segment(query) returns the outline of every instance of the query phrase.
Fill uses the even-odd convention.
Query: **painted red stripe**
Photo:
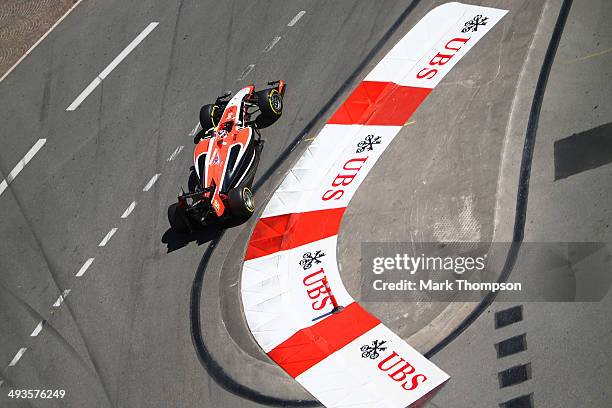
[[[290,375],[295,378],[304,372],[379,324],[379,320],[370,314],[357,303],[353,302],[347,306],[339,313],[331,315],[310,327],[300,330],[268,353],[271,358]]]
[[[329,124],[355,124],[403,126],[433,89],[405,86],[401,86],[391,82],[363,81],[359,85],[328,121]]]
[[[345,208],[337,208],[300,213],[295,213],[263,218],[258,221],[250,240],[245,256],[245,260],[253,259],[284,250],[290,249],[332,236],[337,234]]]

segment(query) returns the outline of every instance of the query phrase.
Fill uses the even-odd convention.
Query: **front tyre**
[[[256,93],[258,105],[260,112],[259,116],[256,118],[255,123],[258,128],[264,128],[269,126],[276,122],[282,114],[283,108],[283,97],[277,88],[268,88]]]
[[[168,220],[172,230],[178,233],[187,233],[191,232],[191,230],[188,219],[185,209],[178,206],[178,202],[173,204],[168,207]]]
[[[203,130],[207,130],[213,128],[217,126],[221,117],[222,111],[221,106],[214,104],[208,104],[201,107],[200,112],[200,124]]]
[[[231,189],[228,193],[228,206],[232,215],[239,218],[244,219],[249,218],[253,213],[255,209],[254,199],[252,191],[247,187],[239,187]]]

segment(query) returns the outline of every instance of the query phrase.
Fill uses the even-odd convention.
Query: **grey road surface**
[[[201,272],[200,335],[226,373],[262,394],[292,400],[290,407],[312,398],[261,354],[245,331],[237,296],[238,268],[251,223],[221,234],[215,230],[185,240],[168,231],[165,209],[186,182],[193,144],[188,134],[196,124],[199,106],[224,91],[281,78],[288,82],[284,118],[264,133],[266,144],[256,181],[258,209],[307,142],[292,145],[297,138],[308,139],[381,55],[438,2],[368,1],[166,2],[153,0],[133,2],[83,2],[0,86],[2,123],[0,169],[2,179],[40,137],[48,142],[0,197],[0,378],[0,406],[137,407],[264,407],[261,394],[246,399],[217,384],[208,370],[192,334],[194,280]],[[523,74],[527,46],[541,51],[527,76],[538,72],[561,2],[482,1],[476,3],[511,9],[509,19],[465,59],[416,114],[416,124],[405,131],[430,135],[448,130],[442,126],[425,131],[420,122],[432,124],[446,116],[445,96],[464,98],[466,121],[485,121],[500,144],[510,119],[499,113],[512,95],[511,89]],[[573,7],[567,26],[576,32],[564,37],[549,82],[560,86],[546,93],[533,171],[539,178],[554,169],[550,146],[553,142],[609,123],[610,101],[599,85],[610,76],[593,58],[562,64],[609,47],[610,35],[600,15],[611,14],[602,0],[597,8]],[[497,371],[508,367],[491,357],[490,311],[433,359],[454,377],[433,401],[434,406],[493,406],[519,394],[497,388]],[[602,203],[610,191],[598,188],[609,175],[604,165],[553,182],[550,177],[534,181],[528,236],[534,240],[609,239],[609,229],[591,234],[609,214],[609,206],[577,216],[576,226],[588,219],[592,227],[572,236],[575,226],[553,231],[549,226],[574,211],[572,195],[601,195],[594,202]],[[571,317],[560,330],[567,336],[607,326],[600,319],[584,320],[584,312],[602,317],[600,309],[574,309],[523,305],[539,341],[528,337],[533,379],[525,384],[543,406],[565,394],[551,395],[552,370],[569,370],[571,365],[551,366],[559,357],[544,346],[560,334],[541,323],[552,312]],[[160,23],[73,113],[65,110],[106,65],[152,21]],[[580,353],[585,365],[599,359],[599,380],[572,393],[577,402],[588,392],[597,394],[591,406],[600,407],[607,394],[595,392],[609,374],[609,356],[603,358],[604,336]],[[477,171],[476,213],[482,220],[482,239],[493,237],[495,183]],[[66,389],[64,400],[10,401],[5,394],[10,389]],[[498,172],[504,151],[476,137],[484,169]],[[597,95],[597,103],[577,93],[567,78],[587,70],[580,88]],[[552,212],[537,202],[552,189],[560,197]],[[498,47],[506,47],[506,66],[484,58]],[[458,206],[464,203],[457,191],[443,190],[454,182],[440,183],[440,195],[456,196]],[[88,258],[96,258],[81,278],[74,276]],[[51,306],[66,289],[71,289],[60,308]],[[28,348],[14,367],[7,366],[22,347]],[[522,96],[527,104],[531,103],[533,79]],[[47,321],[39,335],[29,336],[41,320]],[[292,28],[286,25],[302,10],[307,11]],[[112,228],[118,228],[105,246],[98,246]],[[430,139],[434,148],[444,149],[444,139]],[[356,197],[355,214],[368,205]],[[128,218],[120,218],[134,200],[136,205]],[[574,336],[569,344],[580,348],[582,338]],[[158,173],[159,177],[147,192],[142,189]],[[595,19],[599,23],[589,28],[579,22]],[[458,133],[460,140],[473,141],[468,133]],[[467,148],[459,162],[471,162]],[[269,51],[263,51],[277,37],[282,37]],[[575,104],[568,103],[567,94],[577,95]],[[539,28],[541,40],[529,44]],[[169,162],[169,158],[180,145],[185,147]],[[565,101],[564,113],[559,114],[558,101]],[[476,347],[489,353],[477,358]]]

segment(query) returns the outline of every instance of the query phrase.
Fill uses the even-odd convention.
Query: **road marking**
[[[25,347],[21,347],[9,364],[9,367],[12,367],[16,365],[19,361],[28,348]]]
[[[297,23],[306,12],[306,11],[303,10],[296,14],[296,15],[287,25],[287,26],[292,27]]]
[[[134,49],[154,30],[159,23],[157,22],[152,22],[122,51],[111,62],[83,91],[70,105],[65,111],[74,111],[89,95]]]
[[[255,64],[249,64],[244,70],[238,79],[239,81],[244,79],[253,69],[255,66]]]
[[[184,147],[183,145],[179,145],[168,158],[167,160],[168,162],[172,161],[183,149]]]
[[[75,277],[82,277],[93,262],[95,258],[88,258],[76,274]]]
[[[133,201],[127,208],[121,216],[122,219],[124,219],[128,217],[132,212],[137,204],[136,201]]]
[[[104,247],[109,241],[115,233],[116,232],[118,228],[112,228],[106,235],[99,244],[98,246],[100,247]]]
[[[45,144],[47,139],[39,139],[34,145],[26,154],[17,164],[5,179],[0,182],[0,196],[7,189],[10,184],[25,167]]]
[[[19,58],[17,62],[0,78],[0,83],[29,55],[58,25],[83,1],[82,0],[78,0],[72,5],[70,9],[66,11],[66,13],[57,20],[32,46],[28,49],[24,55]]]
[[[60,307],[60,306],[64,301],[71,291],[71,289],[65,289],[52,306],[56,308]]]
[[[570,64],[581,61],[600,56],[612,52],[612,47],[607,49],[599,52],[586,55],[582,57],[571,60],[567,60],[562,62],[564,64]]]
[[[270,51],[278,42],[282,38],[279,36],[277,36],[273,39],[272,39],[270,43],[264,48],[262,52],[265,53]]]
[[[151,187],[155,184],[161,174],[158,173],[154,175],[145,186],[142,190],[146,192],[149,191]]]
[[[190,133],[189,136],[193,137],[194,136],[195,136],[197,132],[201,129],[200,124],[199,122],[198,122]]]
[[[41,320],[32,332],[30,336],[33,337],[37,337],[40,332],[41,332],[43,327],[46,322],[45,320]]]

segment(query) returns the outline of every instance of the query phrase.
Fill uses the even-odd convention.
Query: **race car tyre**
[[[197,187],[198,187],[199,181],[196,171],[192,167],[192,169],[189,176],[188,183],[188,191],[191,193],[195,192]]]
[[[179,233],[189,233],[191,230],[185,209],[178,206],[178,202],[173,204],[168,207],[168,219],[172,230]]]
[[[253,213],[255,208],[254,202],[254,198],[250,188],[246,187],[237,187],[229,190],[228,195],[228,206],[233,216],[240,218],[246,218],[250,217]]]
[[[279,119],[282,114],[283,106],[283,97],[276,88],[268,88],[256,93],[257,96],[258,106],[260,110],[260,114],[255,121],[256,126],[261,129],[271,125]]]
[[[207,130],[217,126],[221,116],[222,110],[220,106],[216,104],[208,104],[201,107],[200,112],[200,124],[203,130]]]

